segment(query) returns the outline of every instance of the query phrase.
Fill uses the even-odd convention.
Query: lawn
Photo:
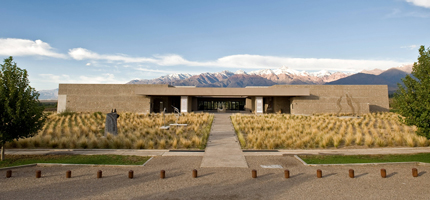
[[[6,155],[4,161],[0,161],[0,168],[38,163],[51,163],[74,164],[95,164],[118,165],[141,165],[147,161],[151,157],[134,156],[112,155]]]
[[[359,163],[375,163],[398,162],[421,162],[430,163],[430,153],[420,153],[418,154],[402,154],[380,155],[298,155],[302,160],[309,164],[338,164]]]
[[[176,115],[170,114],[152,114],[120,113],[118,120],[118,135],[114,135],[109,133],[105,136],[104,131],[105,127],[106,115],[98,112],[94,113],[80,113],[67,112],[59,114],[53,113],[49,115],[43,129],[34,136],[29,138],[21,139],[6,143],[6,148],[38,148],[98,149],[204,149],[206,145],[214,115],[206,113],[193,113],[183,114],[177,119]],[[163,130],[159,127],[176,122],[180,124],[187,124],[187,127],[181,127],[173,126],[168,130]]]
[[[339,117],[334,114],[324,114],[309,116],[282,114],[247,115],[239,114],[232,115],[231,119],[239,139],[242,148],[247,149],[312,149],[343,148],[402,147],[406,146],[413,147],[419,146],[424,147],[429,146],[429,140],[416,134],[417,127],[404,125],[399,120],[399,114],[386,112],[384,113],[371,113],[362,115],[359,117]]]

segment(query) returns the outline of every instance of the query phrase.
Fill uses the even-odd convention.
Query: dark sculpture
[[[106,137],[108,132],[109,133],[116,135],[118,134],[117,127],[117,118],[119,118],[119,116],[116,111],[116,109],[114,110],[112,110],[110,114],[109,112],[106,117],[105,130],[105,135]]]
[[[345,94],[346,98],[347,105],[351,108],[352,114],[353,116],[357,116],[357,118],[359,113],[360,115],[360,105],[357,100],[356,100],[349,94]],[[337,113],[338,117],[339,117],[342,110],[342,107],[341,102],[343,98],[343,94],[337,101],[337,103],[336,103],[339,109]],[[355,103],[355,104],[357,108],[357,112],[355,109],[353,103]]]

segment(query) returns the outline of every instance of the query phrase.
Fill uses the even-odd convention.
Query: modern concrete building
[[[168,112],[173,112],[173,106],[178,108],[182,112],[210,111],[225,112],[268,113],[312,114],[319,113],[349,113],[360,114],[381,111],[388,111],[389,107],[388,94],[388,89],[386,85],[277,85],[269,87],[223,88],[212,88],[183,86],[131,84],[60,84],[58,98],[58,113],[67,110],[81,112],[109,112],[114,108],[121,112],[131,112],[144,113],[161,112],[165,107]]]

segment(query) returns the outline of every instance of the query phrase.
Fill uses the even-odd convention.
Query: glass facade
[[[203,99],[199,99],[198,102],[198,110],[219,110],[217,109],[224,110],[246,110],[244,109],[245,103],[245,99],[239,99],[229,100],[221,99],[223,100],[218,100],[212,99],[214,100]]]

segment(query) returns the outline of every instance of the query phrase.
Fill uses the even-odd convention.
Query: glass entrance
[[[227,100],[217,100],[199,99],[198,102],[198,110],[238,110],[236,111],[244,110],[245,102],[246,101],[241,99]]]

